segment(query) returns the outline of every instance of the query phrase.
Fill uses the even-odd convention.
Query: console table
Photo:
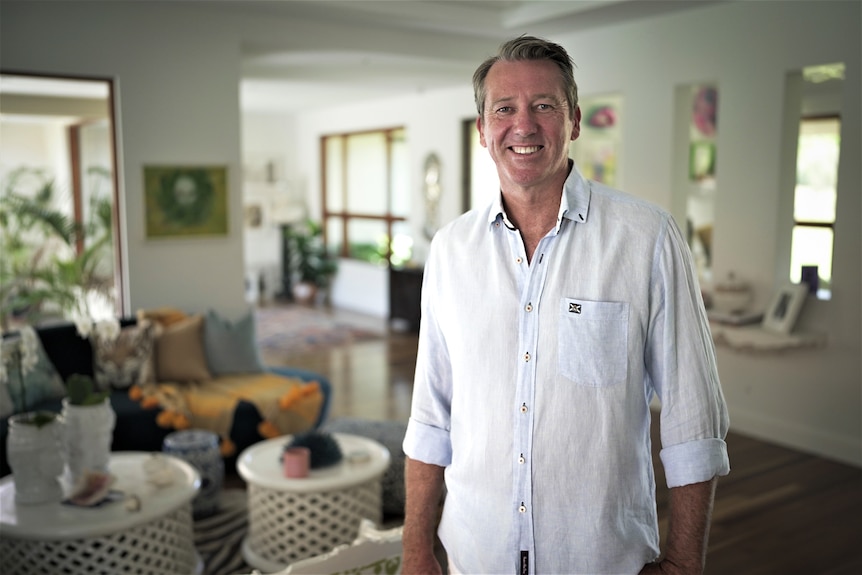
[[[249,530],[242,544],[243,557],[248,564],[265,572],[279,571],[295,561],[329,552],[338,545],[350,543],[356,538],[362,518],[378,524],[382,518],[381,479],[390,462],[390,452],[382,444],[367,438],[346,434],[333,434],[344,456],[339,464],[312,470],[307,478],[284,478],[280,457],[283,448],[291,436],[278,437],[255,444],[243,451],[237,462],[237,469],[241,477],[247,481],[249,520]]]
[[[83,574],[114,575],[118,573],[133,573],[141,575],[190,574],[201,572],[202,564],[195,550],[191,503],[200,486],[200,475],[190,464],[171,456],[138,452],[118,452],[111,455],[109,470],[117,478],[112,490],[121,492],[125,497],[136,496],[140,504],[137,510],[128,509],[123,499],[105,502],[94,507],[80,507],[65,503],[51,503],[35,505],[16,504],[14,483],[11,475],[0,480],[0,564],[4,573],[27,574]],[[164,462],[161,486],[147,481],[144,465],[151,457],[162,457]]]

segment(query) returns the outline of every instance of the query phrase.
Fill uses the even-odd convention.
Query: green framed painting
[[[227,166],[144,166],[145,218],[147,238],[165,238],[228,235]]]

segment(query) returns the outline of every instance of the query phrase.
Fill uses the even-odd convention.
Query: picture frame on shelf
[[[782,334],[789,334],[793,329],[809,291],[809,286],[805,283],[792,284],[788,283],[780,288],[774,295],[766,311],[762,324],[763,329],[772,332]]]

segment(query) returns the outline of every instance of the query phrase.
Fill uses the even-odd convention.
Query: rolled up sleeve
[[[404,453],[410,458],[430,464],[446,467],[451,463],[452,451],[449,432],[445,430],[419,422],[411,417],[409,421],[403,444]]]

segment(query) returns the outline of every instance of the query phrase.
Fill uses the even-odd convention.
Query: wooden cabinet
[[[391,324],[402,324],[406,326],[407,330],[418,331],[420,320],[420,307],[423,272],[422,267],[408,267],[400,268],[390,267],[389,278],[389,319]]]

